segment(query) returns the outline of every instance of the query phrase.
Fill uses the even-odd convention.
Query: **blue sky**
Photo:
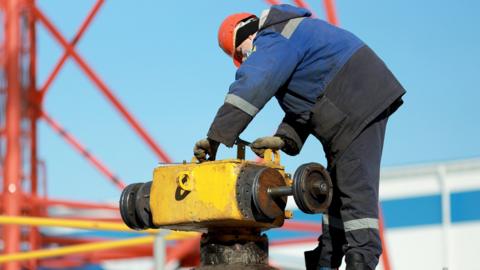
[[[231,61],[217,46],[216,36],[218,27],[224,17],[234,12],[245,11],[257,13],[268,7],[262,0],[185,1],[107,1],[76,49],[175,161],[190,160],[195,140],[203,138],[234,77],[235,69]],[[380,55],[407,90],[404,106],[389,120],[382,164],[388,166],[480,157],[479,99],[480,55],[478,50],[480,39],[479,18],[480,2],[472,0],[450,1],[443,0],[405,1],[355,1],[337,0],[337,9],[341,26],[359,36]],[[74,63],[69,60],[48,93],[45,102],[45,109],[81,141],[123,180],[128,183],[151,180],[152,171],[158,160]],[[47,162],[48,192],[51,197],[99,201],[117,198],[120,192],[44,124],[40,123],[40,156]],[[39,0],[38,4],[69,40],[95,1]],[[41,86],[63,51],[41,25],[38,29],[38,79]],[[283,115],[274,99],[257,116],[241,137],[247,140],[273,134]],[[298,157],[281,156],[288,171],[293,172],[300,164],[313,161],[325,163],[321,145],[311,136]],[[324,18],[322,1],[307,1],[319,17]],[[235,150],[222,147],[218,158],[229,158],[235,155]]]

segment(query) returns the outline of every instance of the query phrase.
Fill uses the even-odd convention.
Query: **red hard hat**
[[[226,54],[233,58],[233,61],[236,67],[239,67],[243,60],[235,54],[235,49],[236,28],[239,23],[247,20],[253,17],[256,18],[255,14],[247,13],[237,13],[227,17],[222,23],[218,31],[218,41],[219,45],[223,50]]]

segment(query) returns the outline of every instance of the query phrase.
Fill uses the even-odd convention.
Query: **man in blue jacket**
[[[334,184],[334,196],[328,211],[323,217],[323,230],[317,249],[305,253],[307,269],[331,269],[338,268],[344,255],[348,270],[375,269],[382,251],[378,228],[378,196],[380,164],[387,118],[401,105],[405,90],[374,52],[353,34],[318,19],[310,18],[311,14],[308,10],[287,5],[276,5],[263,12],[260,18],[248,13],[241,13],[228,16],[219,29],[219,45],[233,60],[238,69],[234,81],[207,134],[207,138],[197,142],[193,152],[200,161],[214,160],[219,143],[232,147],[239,136],[258,112],[272,97],[276,97],[285,115],[274,136],[259,138],[252,143],[251,149],[261,157],[266,149],[280,149],[290,155],[297,155],[310,133],[322,143],[328,163],[328,169]]]

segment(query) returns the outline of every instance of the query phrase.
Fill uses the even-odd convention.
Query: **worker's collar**
[[[263,28],[263,26],[267,18],[270,11],[270,9],[266,9],[262,11],[261,14],[259,21],[259,29]]]
[[[311,17],[311,12],[306,9],[293,6],[291,5],[283,4],[281,5],[274,5],[269,9],[262,11],[259,22],[259,31],[260,31],[271,26],[285,22],[291,19],[302,17]]]

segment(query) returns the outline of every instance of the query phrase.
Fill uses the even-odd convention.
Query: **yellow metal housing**
[[[283,166],[280,166],[278,156],[274,156],[276,160],[262,163],[247,161],[238,159],[175,165],[159,166],[154,170],[153,181],[150,194],[150,206],[154,225],[159,227],[180,230],[190,230],[205,231],[211,228],[233,227],[252,228],[271,228],[283,225],[283,215],[272,221],[260,221],[245,213],[251,205],[244,202],[239,202],[240,192],[249,193],[248,189],[240,189],[239,176],[246,166],[260,166],[272,168],[279,171],[281,175],[285,175]]]

